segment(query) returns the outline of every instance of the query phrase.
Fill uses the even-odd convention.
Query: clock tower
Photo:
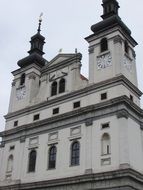
[[[89,44],[89,83],[97,83],[109,79],[123,75],[125,77],[133,84],[137,86],[136,64],[135,59],[135,53],[134,48],[138,43],[131,37],[131,32],[128,28],[122,21],[118,14],[119,5],[116,0],[103,0],[103,10],[102,21],[96,24],[91,26],[92,34],[85,38]]]
[[[27,52],[30,54],[26,57],[18,61],[18,63],[17,63],[20,68],[12,72],[14,79],[12,83],[12,87],[10,101],[9,108],[9,112],[13,112],[24,108],[33,104],[33,102],[32,102],[34,98],[38,93],[40,86],[41,68],[45,65],[46,61],[43,57],[44,52],[43,51],[43,47],[45,38],[40,34],[41,28],[41,24],[42,20],[40,17],[39,22],[39,26],[37,32],[34,36],[31,37],[31,42],[30,40],[31,45],[31,49]]]

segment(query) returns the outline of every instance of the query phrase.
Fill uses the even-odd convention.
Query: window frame
[[[124,46],[124,50],[126,54],[129,54],[129,45],[127,41],[125,39]]]
[[[53,96],[57,95],[58,85],[57,81],[53,81],[51,84],[51,96]]]
[[[73,141],[70,148],[70,166],[74,167],[75,166],[79,166],[80,164],[80,142],[76,140],[77,141]],[[73,146],[77,143],[78,144],[78,148],[73,149]],[[76,153],[74,152],[77,151]]]
[[[102,38],[100,42],[100,51],[101,53],[107,51],[108,49],[108,41],[106,37],[104,38]]]
[[[40,119],[40,114],[37,114],[33,115],[33,121],[36,121]]]
[[[48,170],[51,170],[56,169],[56,165],[57,153],[57,149],[56,145],[52,145],[49,147],[48,154]],[[52,153],[52,149],[54,149],[53,151]]]
[[[34,149],[33,149],[29,152],[28,159],[28,173],[34,173],[36,170],[36,165],[37,155],[37,151]],[[34,159],[31,157],[32,152],[36,153],[35,154],[34,157],[35,155]],[[33,160],[34,160],[34,161],[33,162]],[[32,165],[32,166],[31,167],[31,165]],[[32,169],[31,170],[31,168],[32,168]]]
[[[55,108],[53,108],[52,113],[54,115],[59,114],[59,107]]]
[[[104,129],[102,130],[110,128],[110,122],[105,122],[107,123],[102,123],[101,125],[101,129]]]
[[[100,95],[100,99],[101,101],[106,100],[107,100],[107,92],[102,93]],[[104,96],[105,94],[105,98]]]
[[[27,74],[23,73],[20,78],[20,86],[21,86],[25,84],[26,75]]]
[[[13,126],[16,127],[18,126],[18,120],[16,120],[15,122],[14,120]]]
[[[111,153],[111,138],[109,134],[110,133],[104,133],[101,137],[101,155],[104,156],[112,154]],[[106,140],[108,143],[105,143]],[[107,139],[105,138],[108,137]],[[106,148],[105,146],[106,144]]]
[[[73,102],[73,109],[76,109],[81,107],[81,101],[75,101],[77,102]],[[76,104],[79,103],[79,106],[75,106],[75,104]]]
[[[65,78],[61,78],[59,82],[59,86],[58,93],[60,94],[65,92],[66,82]]]
[[[13,166],[14,158],[13,154],[10,154],[7,160],[7,165],[6,172],[11,173],[12,173],[13,169]],[[10,164],[11,167],[9,167]],[[9,169],[10,168],[12,169]]]

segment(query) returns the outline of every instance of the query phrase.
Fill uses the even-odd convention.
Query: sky
[[[14,70],[18,69],[17,61],[28,55],[27,52],[30,48],[29,42],[32,35],[36,33],[38,25],[38,19],[41,12],[43,12],[42,30],[42,34],[46,39],[46,43],[44,47],[45,58],[49,61],[59,53],[59,49],[63,48],[63,53],[73,53],[76,47],[83,55],[82,65],[82,73],[86,76],[88,76],[88,43],[83,39],[92,33],[90,29],[91,25],[101,21],[100,15],[102,15],[102,5],[101,7],[102,0],[11,0],[0,0],[0,70],[0,83],[1,87],[0,94],[0,131],[4,131],[5,121],[3,117],[8,111],[9,100],[11,88],[11,83],[13,79],[11,72]],[[143,24],[142,20],[143,16],[143,0],[118,0],[120,7],[119,14],[125,24],[129,27],[132,32],[132,35],[139,44],[135,49],[137,56],[137,69],[139,89],[143,91],[143,65],[142,61],[143,47]]]

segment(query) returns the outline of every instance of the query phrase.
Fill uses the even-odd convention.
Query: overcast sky
[[[3,115],[7,114],[8,107],[11,87],[11,83],[13,78],[11,72],[12,71],[18,68],[17,63],[18,60],[26,56],[30,46],[29,41],[31,36],[36,33],[38,22],[38,18],[41,12],[43,12],[42,33],[46,39],[46,43],[44,49],[45,53],[45,57],[48,61],[58,54],[59,49],[63,47],[63,52],[68,53],[72,53],[76,47],[83,55],[82,68],[82,74],[88,75],[88,45],[84,38],[92,33],[90,29],[91,25],[101,21],[100,15],[102,14],[101,0],[0,0],[0,70],[0,82],[1,86],[0,95],[0,131],[4,130],[4,120]],[[119,15],[125,23],[132,31],[132,35],[139,44],[135,49],[137,56],[137,66],[139,87],[143,92],[143,62],[142,64],[143,46],[143,0],[118,0],[120,6]]]

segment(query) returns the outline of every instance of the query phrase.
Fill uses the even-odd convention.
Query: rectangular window
[[[39,120],[40,116],[40,114],[37,114],[33,116],[33,121],[38,120]]]
[[[107,99],[107,93],[102,93],[101,96],[101,100],[103,100]]]
[[[74,102],[73,105],[74,110],[75,108],[79,108],[80,106],[80,101],[76,102]]]
[[[60,113],[59,112],[59,108],[54,108],[53,111],[53,115],[56,114]]]
[[[15,121],[14,122],[14,127],[18,126],[18,120],[17,120]]]
[[[133,97],[134,96],[130,95],[130,100],[133,101]]]
[[[105,123],[104,124],[103,123],[101,127],[102,129],[109,128],[110,127],[109,123]]]
[[[13,146],[10,146],[10,151],[15,149],[15,148],[14,144]]]

